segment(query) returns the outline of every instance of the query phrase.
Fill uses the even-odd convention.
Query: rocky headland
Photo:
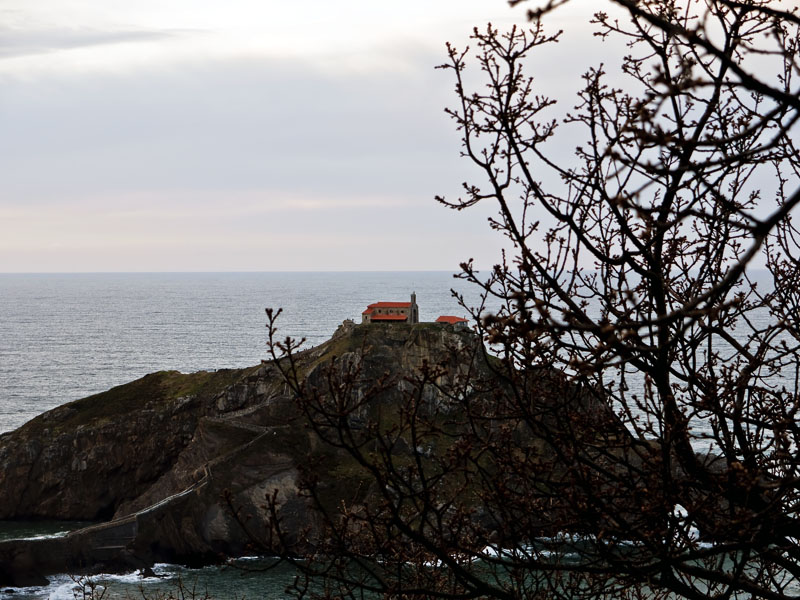
[[[0,521],[45,519],[98,521],[102,523],[56,539],[0,542],[0,586],[40,582],[43,575],[92,569],[137,569],[157,561],[201,563],[245,552],[249,539],[230,512],[224,494],[245,513],[256,519],[248,523],[255,532],[264,526],[258,520],[266,494],[278,489],[283,525],[305,536],[313,535],[313,519],[303,498],[298,496],[298,476],[311,455],[322,476],[329,476],[328,494],[333,503],[349,488],[345,457],[325,447],[299,417],[290,388],[272,361],[251,368],[182,374],[174,371],[153,373],[138,380],[46,412],[16,430],[0,436]],[[390,325],[344,323],[328,342],[297,354],[297,366],[305,383],[312,383],[337,362],[362,361],[359,386],[368,389],[378,378],[393,377],[400,388],[386,391],[380,401],[390,404],[403,385],[403,376],[477,341],[471,333],[441,324]],[[454,363],[452,377],[461,368]]]
[[[264,505],[267,494],[276,494],[282,528],[293,536],[283,541],[301,551],[314,543],[316,514],[300,491],[299,478],[311,474],[320,480],[325,502],[335,505],[365,483],[350,466],[348,454],[324,444],[298,411],[292,389],[274,361],[249,368],[196,373],[160,372],[44,413],[18,429],[0,436],[0,520],[88,520],[100,523],[56,539],[0,541],[0,585],[37,584],[50,573],[141,569],[158,562],[203,564],[249,552],[250,537],[231,512],[234,505],[247,519],[249,534],[263,535],[267,527]],[[439,379],[455,383],[460,377],[493,377],[478,338],[470,331],[445,324],[355,324],[346,321],[328,342],[296,354],[295,366],[300,385],[324,388],[331,373],[359,365],[351,395],[373,394],[369,409],[380,404],[385,415],[397,408],[409,385],[409,377],[431,365],[437,365]],[[426,401],[439,402],[433,386]],[[374,395],[377,381],[382,382],[381,392]]]

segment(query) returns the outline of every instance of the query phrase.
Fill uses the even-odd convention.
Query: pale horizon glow
[[[453,78],[433,67],[445,60],[444,42],[464,46],[473,27],[491,22],[502,29],[524,21],[525,7],[510,9],[504,0],[415,0],[401,4],[311,0],[303,3],[245,0],[220,3],[192,0],[125,2],[118,0],[9,0],[0,9],[0,130],[0,157],[5,167],[0,186],[0,272],[312,271],[457,270],[459,263],[473,257],[483,269],[498,261],[503,241],[486,225],[490,207],[456,213],[435,203],[434,195],[458,196],[462,182],[477,175],[459,155],[458,133],[442,109],[453,102]],[[584,59],[584,48],[565,45],[564,59],[550,65],[544,57],[536,76],[553,96],[576,85],[585,65],[570,67],[570,60]],[[575,16],[588,0],[579,0],[553,25],[586,32],[585,14]]]

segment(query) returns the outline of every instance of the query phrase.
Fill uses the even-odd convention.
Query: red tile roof
[[[373,315],[370,319],[370,321],[406,321],[408,317],[405,315],[382,315]]]
[[[443,323],[448,323],[453,324],[463,322],[468,322],[467,319],[455,316],[442,315],[437,318],[436,322]]]
[[[361,313],[367,315],[372,314],[373,310],[372,307],[369,307],[364,311]]]
[[[368,309],[375,308],[410,308],[411,304],[410,302],[379,302],[368,305]]]

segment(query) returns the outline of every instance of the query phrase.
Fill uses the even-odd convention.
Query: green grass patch
[[[64,431],[74,431],[77,427],[91,425],[96,426],[106,422],[118,420],[135,411],[140,410],[151,404],[156,408],[178,398],[190,396],[195,396],[205,399],[211,398],[221,391],[249,374],[253,369],[239,369],[210,372],[202,371],[190,374],[185,374],[175,371],[159,371],[129,383],[114,387],[104,392],[71,402],[37,417],[24,426],[31,434],[48,427],[53,433]]]

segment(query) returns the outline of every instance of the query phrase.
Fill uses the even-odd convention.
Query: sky
[[[491,23],[504,28],[524,21],[525,8],[510,8],[504,0],[408,0],[398,3],[357,0],[226,0],[2,0],[0,8],[0,272],[457,270],[459,262],[473,257],[484,269],[498,260],[502,241],[488,226],[489,207],[456,213],[434,202],[435,194],[458,197],[461,182],[478,175],[460,155],[459,133],[442,110],[455,99],[451,74],[433,68],[444,61],[446,40],[463,47],[473,27]],[[562,45],[563,57],[542,57],[537,78],[544,89],[557,91],[579,83],[580,66],[570,66],[587,51],[580,43]],[[576,37],[586,25],[584,17],[564,11],[552,28],[570,26]]]

